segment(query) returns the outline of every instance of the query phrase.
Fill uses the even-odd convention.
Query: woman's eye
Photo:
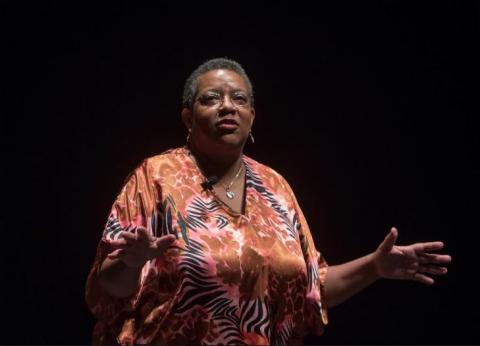
[[[248,98],[244,95],[237,95],[233,97],[233,101],[234,100],[236,104],[242,105],[246,105],[248,102]]]
[[[213,93],[210,93],[203,95],[198,98],[201,104],[208,106],[215,106],[223,103],[224,101],[224,97],[226,97],[221,94]],[[240,94],[234,94],[229,96],[230,102],[240,106],[244,106],[248,105],[249,100],[248,96],[242,93],[238,93]]]
[[[248,104],[248,99],[247,95],[239,94],[233,96],[233,101],[238,105],[244,106],[244,105]]]
[[[203,104],[210,105],[218,103],[220,99],[219,95],[211,94],[209,95],[205,95],[200,98],[200,102]]]

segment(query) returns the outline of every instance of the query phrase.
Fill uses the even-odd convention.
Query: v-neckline
[[[247,198],[248,190],[247,186],[249,182],[249,170],[250,168],[247,163],[245,159],[245,155],[242,154],[241,159],[245,167],[244,185],[243,189],[242,204],[242,212],[239,213],[234,210],[218,196],[214,189],[202,189],[202,191],[205,191],[212,196],[222,209],[230,215],[236,217],[247,216]],[[195,160],[196,160],[188,147],[184,146],[183,148],[185,154],[188,158],[189,163],[193,166],[197,173],[201,177],[201,181],[208,179],[198,165]]]

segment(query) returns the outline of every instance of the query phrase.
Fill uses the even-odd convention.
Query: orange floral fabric
[[[300,341],[308,333],[321,334],[327,322],[327,311],[323,297],[327,263],[316,249],[307,223],[289,185],[278,173],[246,156],[242,156],[246,168],[245,211],[242,215],[233,213],[210,191],[203,189],[201,185],[205,178],[190,156],[187,147],[174,149],[145,160],[129,177],[113,205],[98,247],[96,258],[87,281],[86,298],[89,308],[98,320],[92,336],[95,344],[125,344],[196,345],[210,344],[285,345]],[[103,260],[112,249],[109,242],[120,237],[122,231],[134,231],[136,226],[144,226],[155,236],[174,234],[178,238],[163,255],[147,262],[143,267],[137,291],[127,299],[114,299],[102,290],[98,283],[97,272]]]

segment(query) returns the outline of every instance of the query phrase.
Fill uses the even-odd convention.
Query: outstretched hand
[[[413,280],[425,284],[430,285],[434,283],[433,275],[443,275],[447,273],[447,268],[442,266],[452,261],[449,255],[429,253],[433,251],[441,250],[445,244],[439,241],[433,242],[417,243],[405,246],[399,246],[395,245],[398,236],[398,232],[396,228],[392,228],[374,254],[374,265],[379,276],[384,278]]]
[[[175,241],[176,237],[173,235],[168,235],[160,237],[154,237],[143,227],[137,227],[134,233],[126,231],[121,232],[121,239],[112,241],[109,243],[116,249],[108,255],[108,258],[113,259],[118,259],[124,262],[128,266],[134,268],[140,268],[149,260],[159,256]]]

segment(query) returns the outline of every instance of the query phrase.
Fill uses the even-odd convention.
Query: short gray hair
[[[183,107],[189,108],[191,109],[193,105],[194,99],[198,91],[198,78],[202,75],[213,70],[224,69],[232,71],[237,73],[244,78],[247,85],[247,90],[251,105],[254,106],[253,88],[250,80],[242,66],[236,61],[226,58],[215,58],[207,61],[202,64],[193,71],[187,79],[184,86],[182,102]]]

